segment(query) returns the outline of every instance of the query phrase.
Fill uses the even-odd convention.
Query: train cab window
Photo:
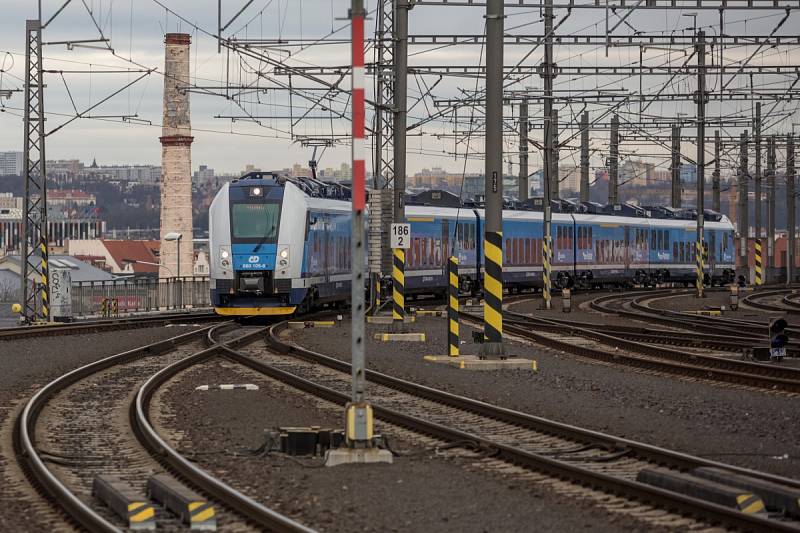
[[[280,203],[241,203],[232,205],[231,215],[232,235],[233,239],[252,240],[258,242],[262,241],[266,244],[274,244],[277,240],[280,215]]]

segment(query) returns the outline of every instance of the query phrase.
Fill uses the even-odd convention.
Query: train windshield
[[[232,235],[234,240],[257,241],[267,244],[276,242],[277,240],[280,217],[280,203],[243,203],[232,205]]]

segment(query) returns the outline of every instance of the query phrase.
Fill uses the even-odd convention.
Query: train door
[[[623,261],[626,277],[630,268],[630,226],[626,225],[624,227]]]
[[[451,256],[450,243],[449,220],[442,218],[441,227],[442,250],[441,251],[443,276],[447,277],[447,270],[449,262],[449,257]]]
[[[330,274],[333,260],[332,249],[331,224],[330,215],[327,213],[322,214],[323,226],[323,230],[321,238],[322,252],[322,275],[326,284],[330,281]]]

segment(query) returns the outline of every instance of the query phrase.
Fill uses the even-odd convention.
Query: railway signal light
[[[786,333],[786,329],[788,326],[787,320],[781,318],[771,321],[769,328],[770,330],[770,359],[781,360],[786,354],[786,346],[789,341],[788,335]]]

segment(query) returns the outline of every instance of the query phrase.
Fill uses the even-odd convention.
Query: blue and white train
[[[346,302],[350,296],[351,208],[346,191],[312,180],[290,179],[267,173],[252,173],[221,187],[210,208],[211,300],[217,312],[224,315],[284,315],[313,308],[327,302]],[[696,221],[686,219],[580,213],[553,213],[553,278],[557,286],[581,286],[589,288],[609,285],[694,282]],[[408,205],[405,212],[411,225],[411,246],[406,255],[406,293],[411,294],[444,294],[447,289],[446,258],[453,253],[459,259],[459,276],[463,289],[475,292],[480,288],[483,272],[482,240],[484,215],[482,208]],[[503,216],[504,284],[509,290],[542,287],[542,211],[505,209]],[[711,214],[706,217],[705,232],[708,259],[705,274],[708,283],[728,283],[734,280],[734,233],[730,221],[724,216]]]

